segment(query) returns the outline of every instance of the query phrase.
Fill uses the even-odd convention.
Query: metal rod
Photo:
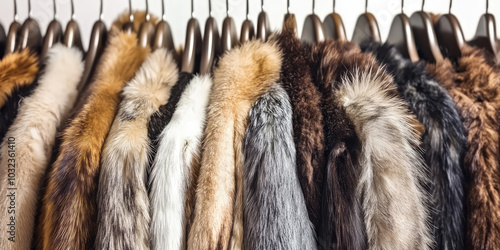
[[[150,20],[149,3],[148,5],[149,1],[147,0],[145,0],[146,6],[146,22],[149,22]]]
[[[316,13],[315,12],[315,0],[312,0],[312,14]]]
[[[229,12],[229,0],[226,0],[226,16],[229,17],[228,10]]]
[[[99,21],[102,21],[103,15],[103,0],[100,0],[100,6],[99,17]]]
[[[486,0],[486,14],[488,14],[489,4],[489,0]]]
[[[404,11],[404,0],[401,0],[401,12],[403,15]]]
[[[17,0],[12,1],[14,2],[14,20],[17,21],[18,19],[17,4]]]
[[[209,0],[209,17],[212,17],[212,4],[211,0]]]
[[[367,13],[368,4],[368,0],[365,0],[365,13]]]
[[[422,13],[424,10],[425,0],[422,0],[422,4],[421,9]]]
[[[32,14],[31,5],[31,0],[28,0],[28,18],[31,18]]]
[[[73,20],[75,15],[74,6],[74,1],[72,0],[70,1],[71,7],[71,20]]]
[[[287,0],[287,14],[290,14],[290,0]]]
[[[336,0],[333,0],[333,13],[337,12],[336,11]]]
[[[162,17],[161,15],[162,20],[165,20],[165,7],[164,0],[161,0],[162,12]]]
[[[53,19],[55,20],[56,19],[57,11],[56,4],[56,0],[53,0]]]
[[[451,14],[452,2],[452,0],[450,0],[449,9],[449,14]]]
[[[133,22],[134,18],[132,8],[132,2],[133,1],[129,0],[129,21],[132,22]]]

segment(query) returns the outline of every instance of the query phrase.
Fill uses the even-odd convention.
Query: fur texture
[[[176,83],[178,75],[176,66],[172,56],[164,49],[159,49],[148,56],[135,76],[123,89],[122,98],[117,115],[110,130],[103,148],[99,180],[98,201],[98,228],[96,240],[96,249],[149,249],[149,201],[146,186],[146,174],[149,161],[153,156],[150,151],[150,145],[147,127],[150,116],[159,110],[160,105],[166,105],[172,86]]]
[[[437,249],[463,249],[465,236],[465,189],[465,179],[463,171],[463,158],[466,140],[464,128],[454,102],[448,92],[429,75],[422,64],[415,64],[403,58],[399,52],[391,46],[373,43],[362,46],[362,50],[373,53],[379,62],[385,65],[385,69],[394,76],[394,81],[400,94],[406,101],[421,123],[425,126],[426,130],[422,137],[422,146],[425,152],[424,157],[427,164],[430,183],[428,183],[430,195],[429,210],[433,226],[433,236]]]
[[[84,249],[93,247],[96,233],[96,199],[101,149],[114,117],[120,98],[119,94],[125,83],[131,79],[150,51],[146,48],[137,47],[137,39],[135,33],[127,34],[116,27],[111,27],[109,44],[105,50],[96,74],[95,85],[94,89],[86,104],[64,132],[60,152],[49,173],[47,189],[43,199],[40,221],[37,229],[39,238],[37,242],[38,249]]]
[[[323,63],[319,66],[318,76],[327,72],[333,72],[329,81],[324,82],[334,84],[335,92],[335,102],[343,106],[348,117],[354,125],[356,133],[361,140],[362,148],[359,158],[358,164],[362,167],[356,193],[362,205],[368,240],[368,249],[428,249],[432,242],[430,235],[430,229],[426,223],[427,213],[423,187],[420,186],[420,181],[424,181],[424,163],[418,151],[418,136],[413,126],[415,118],[409,113],[407,105],[397,97],[397,92],[392,79],[387,73],[380,68],[372,56],[360,53],[360,48],[351,43],[328,41],[313,47],[313,57],[322,58]]]
[[[467,209],[466,249],[500,249],[500,193],[499,136],[499,128],[498,113],[500,109],[500,76],[486,61],[479,50],[466,46],[462,51],[462,56],[456,63],[456,68],[447,60],[435,65],[428,65],[428,69],[435,77],[449,92],[456,103],[465,127],[468,131],[466,151],[464,162],[464,169],[469,183],[466,194]]]
[[[39,73],[38,60],[37,56],[28,50],[23,50],[23,51],[10,54],[4,57],[0,62],[0,141],[3,141],[5,134],[17,115],[18,109],[23,98],[29,96],[37,85],[36,79]]]
[[[67,116],[76,99],[78,83],[83,71],[82,54],[76,49],[70,49],[61,45],[55,45],[49,51],[45,69],[39,81],[39,85],[29,97],[25,98],[19,109],[19,113],[13,123],[6,136],[16,138],[15,144],[15,168],[8,167],[9,163],[9,140],[5,139],[1,147],[0,176],[0,187],[7,194],[0,196],[0,220],[2,225],[10,224],[10,217],[14,215],[16,226],[15,242],[9,241],[7,235],[0,240],[0,249],[30,249],[35,226],[35,217],[44,175],[51,156],[57,130]],[[15,200],[16,206],[15,215],[7,212],[10,200],[8,188],[15,188]],[[8,178],[8,173],[15,173],[15,179]]]
[[[316,230],[319,230],[320,221],[320,205],[324,165],[323,146],[324,148],[323,117],[320,108],[320,95],[312,81],[306,59],[307,56],[291,25],[295,22],[295,18],[289,20],[283,27],[282,33],[277,35],[276,39],[283,54],[283,62],[280,76],[280,80],[284,88],[288,93],[292,107],[293,113],[292,117],[293,121],[294,141],[296,148],[296,162],[299,180],[305,197],[309,216]]]
[[[257,41],[251,41],[226,53],[219,62],[219,66],[214,72],[214,84],[212,88],[208,110],[207,123],[204,136],[201,167],[196,196],[193,224],[190,230],[188,242],[188,249],[227,249],[229,244],[231,249],[241,249],[243,242],[243,213],[242,184],[244,160],[243,151],[243,142],[247,121],[248,112],[259,96],[266,92],[273,83],[278,81],[281,65],[281,55],[276,45]]]
[[[209,76],[195,76],[183,92],[171,120],[162,132],[159,138],[159,147],[152,167],[149,181],[150,185],[151,219],[150,235],[153,249],[186,249],[187,236],[186,228],[192,211],[185,206],[193,206],[187,202],[195,197],[189,197],[194,194],[195,183],[201,154],[201,138],[205,124],[205,120],[212,80]]]
[[[245,249],[317,249],[312,224],[309,219],[305,200],[297,177],[295,145],[293,141],[292,108],[288,96],[282,87],[276,83],[271,86],[270,90],[257,100],[250,111],[248,120],[249,124],[245,134],[244,153],[245,158],[244,175],[244,243]]]

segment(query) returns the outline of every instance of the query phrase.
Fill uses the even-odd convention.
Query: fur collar
[[[212,80],[210,76],[195,76],[191,81],[182,94],[170,121],[164,129],[158,139],[159,147],[152,167],[149,181],[151,209],[151,221],[150,234],[153,249],[186,249],[187,236],[186,230],[193,204],[192,203],[194,193],[196,178],[199,166],[201,146],[201,138],[205,124],[205,119]]]
[[[284,25],[282,33],[276,36],[276,40],[283,54],[283,62],[281,70],[280,79],[283,87],[287,92],[289,96],[293,111],[292,118],[293,122],[294,140],[297,149],[296,162],[299,180],[305,197],[309,216],[316,230],[319,230],[320,220],[320,205],[324,163],[323,149],[324,145],[323,122],[323,117],[320,108],[320,94],[312,82],[306,59],[307,56],[291,25],[295,22],[295,18],[287,20],[289,22]]]
[[[50,171],[46,192],[44,196],[38,229],[38,249],[81,249],[93,247],[96,233],[96,196],[100,157],[101,149],[114,117],[120,99],[119,94],[125,83],[131,79],[149,52],[149,49],[137,47],[138,42],[135,33],[130,34],[120,31],[118,27],[111,27],[109,44],[101,58],[96,74],[94,89],[81,111],[64,131],[60,152]]]
[[[448,59],[437,65],[428,65],[428,69],[435,77],[449,92],[456,103],[466,129],[468,131],[466,152],[464,162],[464,169],[469,182],[466,199],[467,203],[467,226],[466,249],[500,249],[500,182],[499,145],[499,125],[498,116],[500,109],[500,76],[487,62],[480,51],[466,46],[462,51],[462,57],[458,59],[455,69]]]
[[[313,227],[308,217],[306,203],[297,177],[295,145],[293,141],[292,108],[286,92],[281,86],[276,83],[271,86],[270,90],[261,96],[255,103],[250,111],[248,121],[248,127],[245,134],[244,153],[245,158],[244,171],[244,237],[245,249],[317,249]]]
[[[463,249],[465,236],[465,179],[463,171],[463,158],[466,140],[464,128],[454,102],[448,92],[429,75],[422,64],[415,64],[403,58],[399,52],[391,46],[373,43],[362,46],[364,51],[373,53],[380,62],[385,65],[386,70],[394,76],[394,80],[399,92],[409,105],[413,112],[426,129],[422,137],[422,146],[424,150],[424,158],[429,169],[428,173],[430,181],[428,184],[431,198],[429,204],[429,211],[433,225],[433,235],[437,249]]]
[[[76,49],[69,49],[62,45],[56,45],[49,51],[44,72],[39,81],[39,85],[34,91],[32,95],[24,99],[22,104],[19,108],[19,112],[5,138],[15,137],[16,155],[15,180],[13,185],[5,178],[0,179],[0,186],[4,191],[15,186],[16,200],[15,222],[16,224],[15,243],[7,240],[7,235],[0,242],[0,249],[30,249],[35,226],[35,217],[44,175],[52,152],[57,130],[67,116],[75,101],[77,94],[77,85],[83,72],[82,53]],[[0,169],[0,176],[7,177],[7,173],[13,173],[14,169],[7,168],[9,156],[8,152],[9,148],[8,139],[5,139],[1,147],[1,157],[0,166],[5,166]],[[8,213],[8,206],[10,198],[4,195],[0,197],[0,220],[3,226],[9,224],[12,214]]]
[[[427,214],[423,187],[419,186],[424,177],[422,173],[424,168],[423,161],[417,149],[419,143],[414,124],[414,117],[409,114],[407,105],[399,98],[391,77],[377,65],[374,57],[361,53],[360,48],[351,43],[328,41],[313,48],[313,58],[317,56],[322,59],[317,75],[334,73],[328,76],[323,76],[323,83],[333,83],[335,102],[344,108],[347,116],[354,126],[355,131],[361,142],[362,146],[357,165],[361,167],[356,193],[362,205],[368,240],[368,248],[373,249],[428,249],[431,243],[430,230],[426,223]]]
[[[149,201],[146,186],[146,173],[151,156],[147,127],[149,118],[153,113],[158,112],[160,106],[166,104],[172,87],[176,82],[178,77],[177,68],[172,56],[164,49],[159,49],[148,56],[132,80],[124,87],[122,95],[123,99],[119,106],[119,110],[108,135],[103,148],[99,181],[99,189],[97,194],[98,212],[98,228],[95,248],[100,249],[149,249]]]
[[[257,41],[252,41],[229,51],[222,57],[214,74],[214,82],[210,96],[207,121],[204,137],[201,167],[196,196],[193,224],[190,231],[188,242],[188,249],[227,249],[230,242],[232,249],[241,249],[243,241],[243,213],[242,184],[244,159],[243,154],[243,142],[249,110],[258,97],[267,91],[274,82],[278,81],[281,65],[281,55],[276,45]]]

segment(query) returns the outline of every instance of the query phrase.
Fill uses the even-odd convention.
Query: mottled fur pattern
[[[462,57],[457,60],[455,69],[447,59],[441,63],[430,65],[427,68],[448,91],[455,101],[465,127],[468,132],[466,151],[464,162],[464,170],[469,183],[466,194],[467,212],[466,218],[467,222],[465,249],[500,249],[500,180],[499,145],[499,128],[498,113],[500,109],[500,77],[498,72],[488,64],[479,50],[464,46],[462,50]]]
[[[363,51],[372,53],[380,63],[385,65],[385,69],[394,76],[394,82],[397,86],[398,91],[408,104],[413,112],[426,129],[422,137],[422,147],[424,151],[424,158],[429,169],[428,173],[430,181],[428,187],[430,196],[429,211],[433,227],[433,237],[437,249],[463,249],[465,236],[465,179],[463,171],[463,158],[466,140],[464,128],[454,102],[448,92],[427,73],[423,64],[415,64],[405,58],[394,48],[388,45],[373,43],[362,46]]]
[[[136,33],[127,34],[116,27],[111,27],[109,43],[105,50],[96,73],[94,89],[86,104],[64,132],[59,154],[48,176],[48,185],[43,199],[40,219],[38,229],[37,249],[84,249],[93,247],[96,233],[96,222],[97,216],[96,199],[101,150],[110,127],[113,121],[120,98],[120,92],[122,88],[134,75],[136,71],[149,53],[149,49],[137,47]]]
[[[290,97],[293,113],[292,117],[293,121],[294,141],[296,148],[296,162],[299,180],[305,197],[309,216],[316,230],[319,230],[320,220],[320,205],[324,165],[323,146],[324,148],[323,119],[320,107],[320,94],[314,85],[312,81],[306,59],[307,56],[303,48],[292,27],[295,22],[295,18],[291,18],[284,24],[282,33],[275,38],[279,45],[283,55],[283,60],[280,77],[280,81]]]
[[[295,145],[293,139],[292,108],[286,91],[276,82],[271,87],[269,91],[261,96],[255,103],[250,111],[248,119],[248,127],[245,134],[244,151],[245,160],[244,171],[244,249],[317,249],[313,226],[309,218],[305,201],[297,175]]]
[[[266,92],[273,83],[278,81],[281,67],[281,55],[278,48],[275,44],[252,41],[231,50],[222,57],[214,74],[214,81],[210,97],[207,119],[207,124],[205,129],[200,173],[196,195],[193,224],[190,231],[188,241],[188,249],[241,249],[243,242],[243,211],[242,184],[244,160],[243,151],[243,142],[247,121],[248,112],[259,96]]]
[[[148,56],[132,80],[123,88],[122,99],[119,108],[104,145],[101,157],[101,167],[99,179],[99,188],[97,193],[98,213],[98,229],[95,245],[96,249],[149,249],[149,226],[150,220],[149,211],[150,207],[146,185],[146,174],[149,164],[149,159],[154,158],[151,154],[147,127],[150,116],[159,110],[160,105],[166,105],[172,86],[176,83],[178,75],[177,68],[172,55],[164,49],[159,49]]]
[[[16,200],[15,219],[16,227],[15,242],[10,241],[4,236],[0,241],[0,249],[30,249],[35,226],[36,214],[37,207],[41,193],[42,181],[48,166],[55,140],[57,130],[68,115],[78,95],[77,86],[83,71],[82,54],[76,49],[70,49],[61,45],[55,45],[49,51],[44,72],[39,81],[39,85],[34,91],[32,95],[24,99],[17,116],[8,131],[1,147],[0,176],[0,187],[2,191],[8,188],[15,188]],[[3,194],[0,198],[0,220],[2,225],[9,225],[12,214],[8,213],[10,198]],[[15,138],[15,180],[13,186],[7,177],[13,168],[8,167],[10,162],[8,138]]]
[[[194,194],[193,190],[195,186],[198,169],[200,159],[201,143],[212,80],[210,76],[195,76],[191,81],[182,94],[170,122],[163,130],[159,138],[159,148],[152,166],[149,180],[151,209],[151,222],[150,233],[152,249],[186,249],[187,237],[186,227],[192,211],[185,206],[193,206],[187,202],[195,197],[189,197]]]

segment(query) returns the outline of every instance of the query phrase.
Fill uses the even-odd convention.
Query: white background
[[[486,11],[486,1],[478,0],[453,0],[452,13],[456,15],[462,26],[466,39],[473,38],[479,17]],[[191,15],[191,0],[164,0],[166,8],[165,16],[173,31],[175,45],[179,45],[184,42],[186,25]],[[401,11],[401,2],[396,0],[369,0],[368,11],[373,13],[377,19],[383,40],[387,36],[393,17]],[[79,24],[83,37],[84,46],[87,46],[90,32],[94,22],[99,16],[99,0],[74,0],[75,8],[75,17]],[[342,16],[348,37],[351,37],[357,17],[364,11],[365,0],[337,0],[336,11]],[[287,6],[287,0],[264,0],[264,10],[268,13],[272,29],[278,29],[282,26],[283,16],[286,12]],[[52,0],[32,0],[32,16],[36,18],[44,32],[52,17]],[[117,15],[128,9],[128,0],[104,0],[103,18],[108,26]],[[312,12],[312,1],[296,0],[290,0],[290,11],[296,15],[300,32],[302,28],[302,23],[306,16]],[[229,15],[234,18],[236,24],[239,28],[245,18],[246,10],[246,0],[229,0]],[[14,17],[13,10],[13,0],[0,0],[0,22],[4,27],[6,31]],[[208,0],[194,0],[194,16],[203,28],[208,15]],[[425,11],[437,13],[448,13],[449,0],[427,0],[425,4]],[[70,18],[70,0],[55,0],[58,11],[57,18],[65,26]],[[217,20],[220,27],[226,14],[226,0],[212,0],[212,14]],[[333,10],[333,1],[321,0],[316,0],[315,13],[322,19]],[[260,0],[250,0],[249,18],[256,24],[258,14],[261,10]],[[405,0],[404,12],[409,16],[414,12],[420,10],[422,2],[414,0]],[[28,0],[17,0],[18,10],[18,19],[21,23],[28,15]],[[150,13],[161,16],[161,0],[149,0]],[[490,1],[489,12],[497,16],[497,20],[500,20],[500,1]],[[145,0],[132,0],[132,9],[145,9]]]

